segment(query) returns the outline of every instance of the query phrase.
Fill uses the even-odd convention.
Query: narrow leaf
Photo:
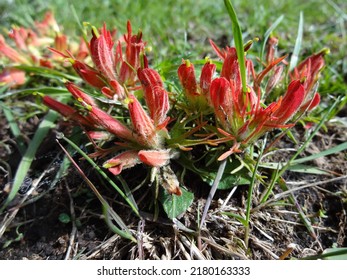
[[[289,197],[288,198],[290,202],[294,205],[298,212],[301,220],[310,234],[314,239],[317,239],[317,236],[314,230],[310,221],[303,210],[301,206],[298,202],[296,198],[293,193],[290,193]],[[281,177],[279,177],[277,181],[280,187],[283,191],[287,191],[289,190],[284,179]]]
[[[23,70],[27,72],[38,74],[45,77],[58,79],[56,78],[62,78],[75,81],[80,80],[81,80],[79,76],[64,73],[60,71],[44,67],[35,66],[21,65],[20,66],[16,66],[17,69]]]
[[[309,257],[302,258],[302,260],[316,260],[320,259],[327,260],[347,260],[347,248],[343,247],[341,248],[329,248],[324,250],[322,254],[311,256],[307,256]]]
[[[217,189],[224,172],[226,166],[227,160],[228,159],[224,159],[220,164],[219,168],[209,194],[207,199],[206,202],[200,224],[200,229],[203,226],[210,206],[215,193]]]
[[[242,83],[242,88],[244,93],[248,92],[247,87],[246,72],[244,48],[242,33],[236,13],[232,5],[230,0],[224,0],[224,3],[228,12],[230,18],[232,22],[232,30],[234,38],[237,55],[239,64],[240,72]]]
[[[293,164],[303,163],[304,162],[309,161],[322,157],[332,154],[338,153],[342,151],[347,149],[347,142],[345,142],[343,143],[328,149],[316,154],[314,154],[310,156],[294,160],[292,163]]]
[[[97,188],[89,179],[85,174],[83,171],[74,160],[65,148],[61,145],[59,141],[57,141],[59,145],[72,163],[74,165],[78,172],[99,200],[102,205],[102,207],[106,223],[107,223],[111,230],[121,236],[121,237],[129,239],[135,242],[136,242],[136,240],[132,235],[129,229],[125,224],[118,214],[113,210],[104,198],[99,192]],[[117,223],[122,229],[119,228],[112,223],[112,219],[116,221]]]
[[[22,134],[16,121],[12,113],[12,110],[5,105],[4,103],[0,102],[0,106],[2,109],[9,125],[11,131],[16,140],[18,146],[18,150],[19,150],[22,156],[23,156],[26,150],[26,145],[22,136]]]
[[[290,62],[289,71],[290,72],[296,67],[298,60],[301,47],[302,43],[303,33],[303,29],[304,21],[303,14],[304,13],[300,12],[300,18],[299,23],[298,32],[297,36],[296,41],[293,52]]]
[[[280,171],[278,175],[279,177],[292,165],[293,161],[297,158],[300,153],[304,151],[304,150],[311,141],[316,134],[323,125],[330,115],[330,113],[334,110],[337,105],[341,101],[341,97],[338,97],[335,101],[329,108],[329,109],[324,115],[321,120],[313,131],[302,145],[297,151],[290,159]]]
[[[221,212],[221,214],[231,217],[235,218],[236,219],[246,227],[248,226],[248,224],[244,217],[243,217],[240,215],[235,213],[229,212]]]

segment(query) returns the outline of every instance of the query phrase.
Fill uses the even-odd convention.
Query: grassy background
[[[29,25],[36,19],[42,19],[44,13],[48,10],[53,10],[58,22],[69,35],[80,34],[71,9],[72,3],[81,21],[87,21],[99,28],[105,21],[109,28],[116,27],[120,33],[124,33],[127,19],[131,20],[135,32],[140,27],[144,33],[144,37],[153,48],[154,62],[159,63],[164,60],[191,56],[196,60],[213,53],[208,43],[209,38],[225,44],[231,43],[231,34],[230,21],[224,7],[223,1],[189,0],[150,0],[144,1],[122,0],[101,0],[97,1],[85,0],[70,1],[62,0],[49,0],[45,1],[35,0],[2,0],[0,6],[0,25],[9,28],[11,24],[24,25]],[[284,19],[273,33],[280,38],[280,47],[290,53],[295,43],[296,38],[300,12],[304,12],[304,35],[301,53],[304,57],[327,46],[332,52],[327,59],[328,70],[324,70],[324,77],[321,83],[321,93],[326,95],[330,93],[341,94],[346,93],[347,67],[347,59],[345,53],[347,46],[347,4],[345,0],[289,1],[279,1],[265,0],[258,1],[254,0],[245,1],[235,0],[233,3],[238,14],[246,41],[258,36],[261,40],[268,27],[279,17],[284,14]],[[260,44],[255,49],[259,49]]]
[[[72,2],[81,21],[87,21],[96,26],[101,26],[104,21],[110,26],[116,26],[121,32],[125,32],[125,21],[130,19],[135,28],[141,28],[148,37],[162,48],[167,42],[182,41],[175,48],[179,48],[181,43],[185,41],[187,33],[191,36],[202,41],[208,37],[214,38],[226,34],[230,35],[230,22],[224,8],[223,1],[189,0],[150,0],[144,1],[120,0],[103,0],[97,1],[85,0],[81,1],[51,0],[44,1],[34,0],[3,0],[1,6],[0,23],[5,26],[13,23],[25,25],[41,17],[49,9],[53,10],[59,23],[63,26],[68,33],[76,32],[76,23],[70,10]],[[308,42],[314,47],[320,48],[322,43],[322,35],[330,40],[333,34],[342,39],[346,28],[345,22],[347,18],[347,4],[344,0],[328,1],[323,0],[313,1],[276,1],[276,6],[272,0],[255,0],[245,1],[235,0],[233,3],[240,19],[243,31],[251,38],[257,36],[261,37],[267,29],[282,13],[286,17],[277,31],[287,33],[287,39],[294,45],[300,10],[305,14],[305,34],[308,38]],[[341,44],[344,40],[336,41]]]

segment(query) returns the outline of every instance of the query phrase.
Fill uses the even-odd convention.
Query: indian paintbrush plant
[[[182,195],[178,180],[170,167],[170,160],[178,158],[180,153],[187,152],[191,149],[185,145],[187,138],[197,141],[193,145],[201,144],[215,146],[224,143],[226,150],[217,158],[222,161],[235,153],[242,153],[268,131],[293,127],[301,115],[317,106],[320,100],[315,86],[320,71],[324,65],[324,51],[309,57],[289,73],[289,77],[284,77],[285,57],[277,58],[274,51],[277,38],[269,39],[267,59],[264,63],[264,69],[256,74],[252,61],[245,58],[248,79],[246,92],[243,90],[238,57],[235,47],[218,48],[211,40],[211,44],[222,64],[219,76],[212,60],[208,58],[202,69],[199,83],[196,79],[194,65],[188,60],[183,60],[178,69],[178,76],[183,89],[181,93],[170,93],[166,90],[161,77],[157,71],[149,67],[145,52],[146,43],[142,41],[142,32],[133,36],[130,21],[127,26],[128,33],[115,44],[105,24],[99,33],[93,26],[89,49],[94,65],[92,66],[78,60],[66,49],[66,54],[57,50],[51,50],[71,62],[75,70],[84,81],[121,108],[116,115],[112,116],[112,108],[105,103],[101,103],[72,82],[65,82],[66,87],[73,96],[79,105],[77,109],[61,103],[48,96],[43,97],[44,103],[70,120],[75,121],[87,130],[87,134],[92,141],[114,141],[114,148],[104,150],[99,146],[93,156],[103,157],[111,157],[102,164],[113,174],[118,176],[123,170],[141,163],[152,168],[159,182],[170,194]],[[197,123],[192,125],[196,130],[202,127],[201,123],[206,123],[208,137],[200,138],[194,134],[184,131],[182,118],[178,118],[180,106],[175,106],[170,118],[170,95],[184,94],[187,101],[186,107],[197,113]],[[285,92],[267,106],[266,100],[271,98],[271,94],[277,86]],[[170,138],[170,129],[186,132],[185,137]],[[245,54],[252,44],[247,44]],[[124,117],[123,122],[114,117]],[[290,83],[284,89],[288,78]],[[212,114],[216,121],[211,121]],[[263,86],[265,79],[267,84]]]
[[[128,32],[123,38],[124,40],[118,42],[114,52],[114,43],[110,33],[104,25],[100,34],[93,28],[91,40],[89,46],[94,67],[88,65],[77,60],[68,52],[69,56],[61,53],[64,58],[68,58],[79,75],[86,83],[100,90],[105,97],[119,103],[128,114],[131,124],[122,123],[100,108],[94,99],[71,82],[66,82],[66,87],[87,112],[87,116],[82,116],[74,109],[47,96],[43,99],[45,104],[61,113],[66,117],[77,122],[83,126],[91,127],[99,130],[92,130],[87,132],[90,138],[94,140],[101,140],[115,138],[122,142],[116,142],[115,148],[103,153],[98,151],[98,155],[104,157],[112,151],[119,153],[103,163],[103,167],[115,175],[120,174],[123,169],[130,168],[139,163],[143,163],[151,167],[153,172],[163,187],[171,194],[181,195],[181,192],[178,181],[170,167],[170,159],[176,156],[177,152],[165,145],[165,139],[170,137],[166,126],[170,119],[167,115],[170,108],[169,101],[169,94],[165,89],[160,76],[155,70],[148,67],[148,63],[144,52],[145,42],[142,41],[142,33],[133,35],[129,21],[127,27]],[[147,112],[134,94],[142,87],[143,97],[148,111]],[[125,50],[121,50],[124,44]],[[105,130],[109,135],[104,134]]]
[[[252,61],[246,59],[247,76],[249,77],[246,92],[243,91],[236,48],[231,47],[221,50],[211,41],[211,45],[223,63],[219,77],[213,77],[216,67],[208,60],[201,70],[200,85],[197,84],[194,72],[194,65],[188,61],[184,61],[177,71],[183,88],[189,102],[200,108],[210,106],[213,110],[218,126],[219,142],[226,141],[232,143],[231,148],[220,156],[219,161],[236,152],[241,152],[267,132],[277,128],[289,128],[294,126],[300,115],[315,108],[319,104],[320,98],[315,86],[320,72],[324,65],[324,50],[309,57],[296,67],[289,75],[290,82],[285,91],[277,100],[266,105],[266,99],[271,95],[271,91],[284,79],[282,74],[285,64],[280,65],[286,57],[275,58],[273,54],[274,43],[278,39],[272,38],[269,43],[267,60],[262,71],[255,73]],[[262,89],[261,84],[267,75],[269,76],[267,86]],[[287,122],[293,119],[292,123]]]
[[[69,105],[46,94],[43,98],[44,104],[63,115],[66,120],[82,127],[94,149],[88,156],[94,159],[113,176],[118,176],[125,170],[140,164],[144,165],[150,173],[150,185],[161,186],[166,195],[173,200],[192,195],[183,185],[183,181],[174,171],[171,163],[196,173],[209,183],[216,172],[205,166],[199,169],[195,165],[204,165],[203,161],[190,162],[195,148],[204,153],[200,158],[212,159],[215,166],[222,162],[221,176],[227,176],[240,170],[236,166],[234,170],[224,171],[226,165],[232,166],[235,156],[248,169],[245,176],[249,180],[256,172],[256,161],[253,157],[253,150],[260,151],[259,142],[265,134],[275,130],[285,131],[293,127],[300,118],[318,106],[321,98],[316,88],[320,72],[324,66],[325,49],[308,57],[291,70],[286,61],[287,56],[277,57],[276,52],[278,38],[270,37],[267,43],[267,53],[264,61],[247,59],[247,53],[254,42],[250,41],[244,45],[238,29],[234,27],[235,47],[228,46],[221,49],[212,40],[210,43],[216,55],[216,60],[207,57],[197,80],[194,61],[183,58],[177,69],[180,90],[169,91],[164,79],[156,69],[150,67],[147,53],[147,44],[143,39],[142,31],[134,34],[129,20],[126,34],[119,39],[115,39],[116,32],[108,30],[105,24],[100,30],[91,26],[91,38],[86,47],[88,54],[84,52],[84,46],[78,51],[71,49],[62,36],[51,37],[50,57],[32,56],[33,47],[41,46],[35,32],[22,29],[14,29],[12,37],[15,41],[17,49],[9,47],[0,36],[0,48],[2,55],[18,65],[56,65],[59,56],[61,65],[70,64],[82,81],[78,82],[64,81],[64,85],[73,98]],[[22,70],[6,66],[2,75],[13,76],[12,83],[22,84],[24,79]],[[37,26],[38,30],[52,28],[57,25],[52,15],[48,14],[46,19]],[[174,218],[186,210],[192,200],[180,211],[168,216]],[[233,25],[237,27],[237,18],[232,17]],[[213,185],[217,187],[220,177]],[[249,210],[246,227],[249,221]],[[158,200],[158,194],[153,199]]]

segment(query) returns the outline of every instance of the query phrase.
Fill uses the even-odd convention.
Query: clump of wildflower
[[[32,66],[38,66],[50,68],[60,68],[60,58],[57,54],[47,51],[47,47],[53,47],[58,50],[62,51],[68,48],[72,49],[75,56],[82,60],[88,55],[88,51],[82,39],[78,45],[74,42],[68,42],[68,39],[66,35],[62,33],[52,13],[51,12],[47,12],[42,22],[35,22],[35,23],[33,28],[18,27],[14,26],[8,33],[8,38],[13,42],[7,43],[4,37],[0,34],[0,58],[3,63],[7,65],[0,74],[0,84],[4,84],[11,87],[15,87],[24,84],[26,80],[26,76],[24,71],[16,69],[15,66],[21,65]]]
[[[119,139],[115,144],[115,150],[120,151],[117,155],[104,162],[103,167],[108,169],[112,173],[117,176],[124,169],[130,168],[138,164],[142,163],[153,168],[157,171],[161,185],[171,194],[181,195],[181,191],[179,187],[179,182],[169,166],[170,160],[178,153],[165,146],[165,140],[169,135],[166,127],[169,120],[167,113],[169,109],[169,102],[168,93],[164,88],[160,75],[153,69],[147,67],[138,69],[137,76],[141,83],[144,94],[144,98],[149,112],[147,112],[136,97],[131,93],[123,100],[127,107],[132,125],[128,125],[116,119],[98,107],[95,100],[74,84],[67,81],[66,86],[73,96],[85,109],[87,116],[80,115],[76,110],[69,106],[61,103],[45,95],[43,100],[46,105],[88,129],[88,135],[95,140],[102,139],[111,137]]]
[[[140,57],[143,56],[146,44],[142,39],[142,32],[133,35],[130,21],[127,22],[127,33],[122,38],[115,42],[111,33],[104,25],[100,32],[96,28],[92,27],[92,37],[89,43],[90,55],[95,66],[91,66],[75,57],[67,50],[61,51],[52,49],[52,51],[59,54],[70,61],[73,67],[78,74],[85,82],[94,87],[101,90],[106,97],[117,100],[123,100],[126,98],[125,87],[129,89],[135,89],[138,84],[138,80],[136,72],[140,66]]]
[[[245,92],[242,87],[239,64],[235,47],[228,47],[221,50],[211,41],[212,46],[223,63],[219,77],[211,78],[211,69],[206,76],[202,74],[200,80],[200,87],[197,86],[193,65],[184,61],[177,72],[187,98],[191,102],[202,103],[201,98],[212,107],[219,126],[218,130],[222,138],[215,141],[219,143],[232,141],[233,145],[229,150],[219,157],[220,161],[235,152],[239,152],[267,132],[275,128],[285,128],[293,126],[296,122],[288,123],[297,113],[301,114],[314,108],[319,104],[320,98],[315,86],[320,72],[324,65],[324,57],[325,51],[312,55],[297,66],[290,75],[290,82],[283,95],[267,106],[263,97],[268,96],[272,90],[283,78],[283,71],[284,65],[280,64],[286,57],[275,58],[274,49],[277,39],[271,39],[269,45],[266,68],[257,74],[254,69],[253,64],[250,60],[246,60],[247,75],[250,81]],[[260,85],[264,78],[272,72],[264,93]],[[203,68],[213,69],[209,60]],[[202,85],[206,85],[206,91],[201,90]]]
[[[89,65],[75,58],[69,50],[61,51],[50,49],[55,53],[68,59],[81,78],[90,85],[100,90],[102,94],[111,99],[120,101],[130,119],[130,125],[122,122],[113,117],[99,107],[96,101],[73,83],[67,81],[66,86],[73,96],[85,109],[84,114],[73,108],[47,96],[44,97],[44,103],[51,108],[59,112],[67,118],[78,123],[87,129],[87,133],[92,140],[97,140],[114,138],[118,139],[114,148],[103,152],[96,152],[95,154],[105,157],[111,152],[117,151],[116,155],[104,162],[103,166],[115,175],[119,175],[123,170],[141,163],[151,167],[156,171],[159,182],[170,194],[181,195],[179,183],[169,165],[170,161],[177,153],[166,146],[166,139],[170,137],[166,127],[169,121],[167,114],[170,108],[168,93],[165,89],[159,73],[149,67],[144,51],[146,43],[142,41],[142,32],[133,36],[130,22],[127,22],[127,33],[118,41],[114,43],[111,32],[104,25],[100,32],[92,27],[92,37],[89,43],[90,53],[94,66]],[[142,89],[147,111],[135,95],[135,91]]]

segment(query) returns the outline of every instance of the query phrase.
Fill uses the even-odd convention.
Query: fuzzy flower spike
[[[45,104],[72,120],[77,122],[83,126],[91,127],[102,131],[106,131],[119,141],[115,143],[122,152],[104,162],[103,167],[108,169],[112,173],[116,175],[120,174],[123,169],[131,168],[135,165],[142,163],[155,169],[160,183],[170,194],[180,195],[181,193],[178,180],[169,165],[170,161],[177,153],[165,147],[165,139],[169,137],[166,127],[169,120],[167,114],[169,107],[168,93],[164,88],[160,76],[155,70],[148,68],[140,68],[138,71],[138,77],[141,82],[144,93],[144,98],[148,108],[149,114],[144,108],[136,97],[131,93],[124,101],[127,105],[130,117],[131,125],[127,125],[116,119],[98,107],[95,100],[71,82],[67,82],[66,86],[73,96],[85,109],[87,116],[79,115],[75,110],[64,104],[62,104],[49,97],[44,97]],[[90,137],[102,135],[97,131],[90,131]]]
[[[324,65],[324,51],[309,57],[297,66],[290,75],[291,80],[283,95],[273,102],[267,105],[262,97],[267,97],[274,87],[283,79],[282,75],[284,66],[280,64],[286,56],[276,59],[274,49],[278,39],[271,38],[266,68],[257,74],[254,69],[251,61],[246,60],[247,77],[250,82],[247,86],[248,92],[243,92],[236,49],[232,46],[220,50],[211,40],[211,45],[223,63],[219,77],[212,78],[215,69],[209,60],[203,67],[199,86],[195,79],[194,67],[190,62],[184,61],[178,70],[178,75],[187,99],[192,103],[204,94],[205,99],[213,109],[219,127],[217,128],[221,136],[215,143],[219,143],[231,141],[233,143],[231,148],[220,156],[218,160],[223,160],[231,154],[241,151],[267,132],[273,129],[291,127],[296,123],[288,123],[297,113],[302,115],[303,112],[311,110],[319,104],[320,96],[315,90],[319,73]],[[270,76],[264,93],[260,85],[266,76]]]

